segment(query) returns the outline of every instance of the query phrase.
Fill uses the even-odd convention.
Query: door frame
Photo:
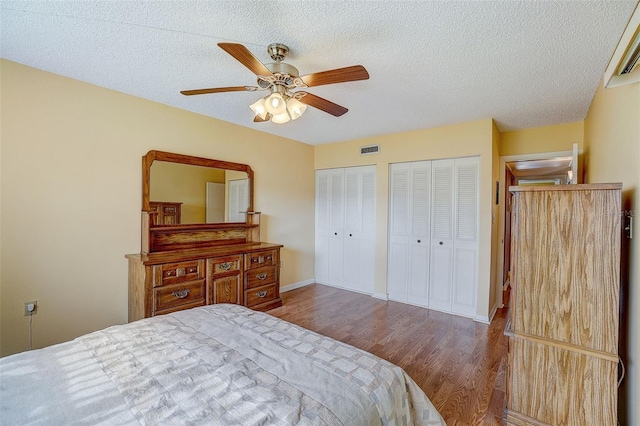
[[[502,296],[504,280],[504,254],[505,246],[504,242],[505,224],[505,215],[506,205],[505,200],[506,192],[505,188],[506,162],[551,159],[557,157],[574,157],[573,163],[577,166],[579,160],[573,156],[578,153],[576,149],[567,151],[546,152],[514,155],[500,156],[499,189],[498,222],[498,256],[496,268],[496,299],[499,303],[498,307],[504,307],[502,300]],[[578,171],[576,170],[573,177],[574,182],[578,182]]]

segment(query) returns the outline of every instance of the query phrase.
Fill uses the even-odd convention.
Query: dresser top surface
[[[153,264],[178,261],[202,258],[218,257],[222,256],[247,253],[265,250],[282,248],[284,245],[264,242],[258,243],[233,244],[204,248],[179,250],[175,251],[151,253],[147,254],[142,253],[128,254],[124,256],[128,259],[141,261],[145,264]]]

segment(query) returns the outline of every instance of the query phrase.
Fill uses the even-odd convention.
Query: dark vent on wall
[[[380,152],[380,146],[378,145],[369,145],[371,146],[366,146],[360,147],[360,153],[361,155],[365,155],[376,154]]]

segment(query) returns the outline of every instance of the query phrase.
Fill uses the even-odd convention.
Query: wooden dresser
[[[204,305],[218,303],[230,303],[239,304],[258,310],[266,310],[281,306],[282,302],[279,293],[279,256],[281,245],[265,243],[249,243],[225,245],[211,248],[154,254],[131,254],[126,256],[129,261],[129,321]]]
[[[152,222],[159,224],[168,225],[181,224],[181,207],[182,203],[178,202],[163,202],[151,201],[150,204],[151,209],[151,213],[156,214],[156,216]]]
[[[253,211],[253,170],[247,165],[159,151],[150,151],[142,159],[143,184],[141,253],[125,255],[129,262],[129,321],[215,303],[230,303],[243,305],[258,310],[268,310],[282,305],[279,290],[280,250],[283,245],[260,242],[260,213]],[[199,169],[210,168],[237,176],[242,172],[249,183],[246,203],[247,209],[243,214],[246,222],[220,223],[180,224],[180,202],[162,203],[150,201],[151,164],[155,161],[175,163],[184,166],[195,166]],[[188,180],[190,186],[202,187],[204,192],[207,180],[199,181]],[[173,175],[160,181],[180,181],[183,176]],[[191,170],[180,169],[186,175],[199,175]]]
[[[617,409],[620,240],[621,236],[621,183],[533,187],[511,187],[513,202],[511,283],[512,287],[509,318],[505,331],[509,339],[507,391],[504,421],[510,425],[617,425]]]

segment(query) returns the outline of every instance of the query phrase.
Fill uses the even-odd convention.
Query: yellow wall
[[[496,231],[492,225],[492,215],[494,199],[495,173],[493,169],[497,149],[494,151],[493,122],[491,118],[467,123],[424,130],[399,133],[332,144],[315,146],[315,168],[320,169],[366,165],[376,165],[377,180],[376,185],[376,254],[375,293],[386,294],[387,266],[387,238],[389,179],[389,163],[473,156],[480,156],[480,204],[479,267],[477,316],[486,320],[497,302],[491,291],[492,234]],[[360,146],[380,144],[380,154],[360,156],[359,151]]]
[[[501,156],[519,155],[523,154],[547,152],[568,151],[572,150],[573,143],[578,143],[579,149],[583,149],[584,131],[584,122],[576,122],[557,125],[540,127],[504,132],[501,133],[500,138],[499,151]]]
[[[498,260],[502,253],[500,252],[499,237],[499,211],[502,206],[496,203],[496,184],[500,181],[500,176],[503,172],[500,169],[500,157],[499,148],[501,139],[501,135],[495,122],[492,122],[492,165],[493,175],[492,179],[493,189],[493,197],[491,205],[492,222],[491,233],[491,260],[490,283],[491,307],[502,305],[502,286],[498,284]]]
[[[36,348],[70,339],[81,334],[127,321],[127,263],[123,255],[140,251],[141,157],[153,149],[249,164],[255,172],[255,209],[263,212],[261,234],[262,240],[284,244],[282,278],[283,287],[309,280],[314,276],[314,185],[313,146],[256,131],[2,60],[0,64],[1,158],[1,215],[0,244],[2,248],[0,286],[0,348],[2,356],[28,349],[28,317],[23,316],[23,302],[38,300],[38,313],[33,318],[33,343]]]
[[[640,409],[637,404],[640,399],[640,335],[637,330],[640,323],[640,289],[638,285],[640,258],[640,236],[639,229],[640,192],[640,83],[609,89],[598,88],[585,121],[584,131],[585,141],[585,175],[588,183],[607,182],[623,182],[623,207],[625,214],[632,216],[634,222],[632,239],[623,238],[621,285],[623,305],[622,311],[621,344],[623,359],[627,367],[627,375],[620,389],[620,414],[621,424],[640,425]]]

